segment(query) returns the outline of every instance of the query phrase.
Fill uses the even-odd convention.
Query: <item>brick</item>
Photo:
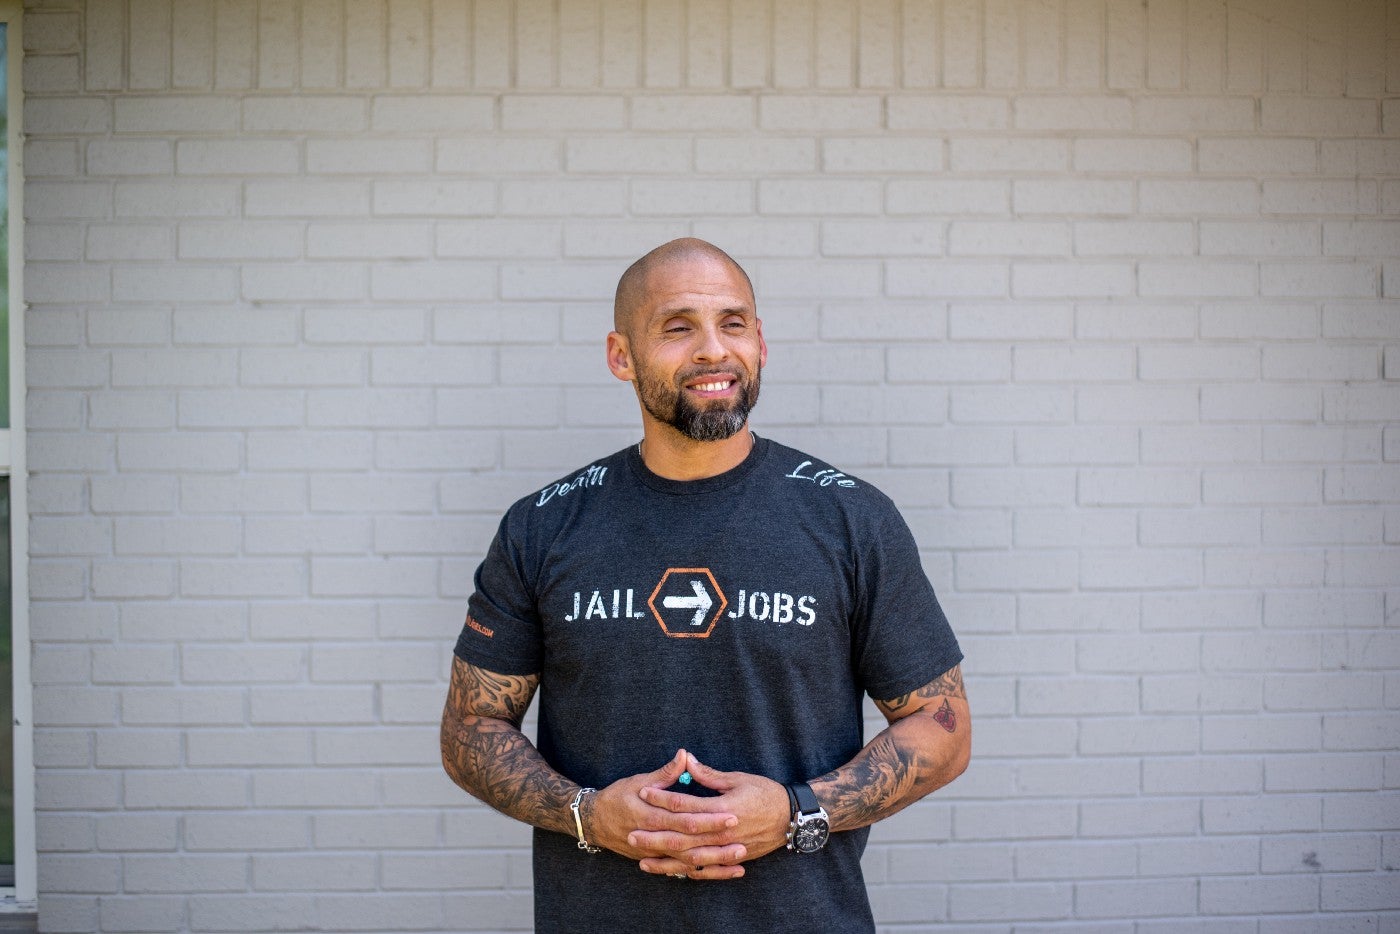
[[[230,132],[238,130],[238,102],[234,99],[203,95],[199,96],[161,96],[157,97],[125,96],[113,100],[113,126],[117,133],[207,133]]]
[[[183,178],[175,181],[147,182],[117,182],[112,191],[112,207],[116,217],[147,217],[167,219],[186,217],[234,217],[238,212],[238,185],[234,182],[187,181]]]
[[[295,97],[264,96],[248,98],[242,101],[242,129],[250,132],[340,133],[361,131],[367,128],[366,108],[362,100],[352,97],[306,95]],[[120,113],[117,122],[120,129]]]
[[[241,269],[241,293],[246,300],[256,302],[349,300],[361,298],[365,293],[365,271],[358,265],[322,262],[303,266],[244,264]],[[377,274],[382,270],[374,269],[372,273]]]
[[[1386,166],[1393,165],[1396,159],[1400,157],[1400,141],[1389,139],[1360,139],[1336,140],[1322,139],[1321,143],[1320,172],[1329,175],[1387,175]]]
[[[523,95],[506,95],[501,100],[501,126],[508,131],[521,130],[558,130],[581,129],[593,132],[611,129],[624,129],[626,119],[626,102],[621,96]]]
[[[1318,393],[1310,387],[1274,384],[1222,383],[1202,385],[1200,406],[1203,420],[1210,421],[1314,421],[1319,414]]]
[[[615,138],[570,138],[565,144],[565,165],[568,172],[575,173],[639,174],[655,173],[687,173],[691,167],[691,145],[689,141],[676,139],[641,139],[619,140]]]
[[[1067,180],[1048,179],[1044,180],[1013,180],[1013,203],[1017,213],[1067,215],[1096,214],[1127,214],[1132,212],[1134,205],[1133,183],[1128,181],[1085,179]]]
[[[303,237],[301,227],[288,224],[253,223],[239,224],[224,223],[215,225],[181,225],[178,237],[178,254],[181,259],[294,259],[301,256]]]
[[[124,435],[119,439],[117,453],[118,462],[124,470],[178,471],[183,470],[229,470],[238,468],[241,444],[236,437],[229,435],[177,436],[150,436]]]
[[[1075,393],[1075,413],[1079,422],[1146,424],[1180,422],[1194,422],[1197,417],[1199,391],[1194,388],[1168,385],[1131,385],[1127,386],[1079,387]]]
[[[1022,130],[1131,130],[1133,122],[1132,103],[1124,97],[1088,96],[1020,96],[1014,100],[1015,127]]]
[[[1261,129],[1270,133],[1284,132],[1320,136],[1360,136],[1373,135],[1379,131],[1379,113],[1374,101],[1330,98],[1326,100],[1301,97],[1266,95],[1261,99]]]
[[[1260,197],[1258,187],[1253,181],[1221,180],[1163,180],[1145,179],[1138,184],[1138,208],[1143,214],[1248,215],[1258,214],[1260,208]]]
[[[1190,221],[1080,221],[1073,224],[1074,250],[1077,255],[1091,256],[1108,255],[1115,256],[1190,255],[1195,252],[1195,232]]]
[[[25,236],[25,259],[34,260],[77,261],[82,259],[84,251],[83,239],[84,233],[83,228],[75,224],[58,224],[48,225],[36,223],[26,225]],[[29,342],[33,345],[33,337]]]
[[[1146,96],[1136,101],[1137,125],[1153,133],[1165,134],[1174,133],[1253,132],[1255,128],[1255,106],[1252,98],[1242,96],[1224,97],[1216,96],[1180,97],[1163,95],[1159,96]],[[1293,132],[1298,132],[1297,128],[1288,128]]]
[[[186,847],[193,851],[227,850],[252,851],[298,849],[306,847],[310,842],[310,822],[305,819],[295,819],[286,814],[241,812],[224,814],[214,813],[198,813],[185,815],[183,839]]]
[[[195,895],[187,899],[191,930],[202,931],[258,931],[277,926],[294,926],[309,927],[318,923],[315,899],[308,895],[279,894],[274,896],[257,896],[242,893],[228,896]]]
[[[494,100],[488,95],[376,95],[371,102],[370,126],[376,131],[399,132],[476,132],[492,130],[494,122]]]
[[[1363,212],[1363,206],[1374,202],[1374,188],[1368,183],[1356,180],[1330,179],[1305,179],[1301,180],[1267,179],[1262,184],[1262,211],[1272,214],[1355,214]]]
[[[281,687],[256,686],[248,692],[250,716],[252,724],[264,726],[312,724],[339,725],[371,723],[375,720],[373,688],[364,686],[344,687],[313,686]]]
[[[1105,298],[1131,295],[1135,286],[1132,266],[1128,264],[1106,263],[1079,263],[1075,264],[1018,262],[1013,266],[1012,285],[1013,295],[1033,298],[1052,297],[1068,297]],[[1144,281],[1143,292],[1147,294],[1147,283]]]
[[[123,814],[100,815],[96,821],[96,845],[99,850],[116,850],[128,853],[144,851],[173,851],[177,848],[178,830],[178,819],[175,815]]]
[[[1319,256],[1321,239],[1318,224],[1309,222],[1270,221],[1266,222],[1202,221],[1200,225],[1201,251],[1203,255],[1252,256]]]
[[[746,215],[753,211],[755,197],[752,182],[736,180],[704,180],[683,182],[642,179],[631,184],[630,206],[633,211],[642,215],[673,215],[692,216],[698,214]],[[609,187],[599,189],[589,203],[579,206],[556,204],[549,207],[549,214],[561,211],[582,212],[603,215],[616,213],[623,202],[620,191],[613,190],[610,183],[600,183]],[[523,196],[520,206],[521,213],[541,213],[527,207]],[[531,200],[541,196],[531,195]]]
[[[1139,864],[1141,873],[1150,876],[1187,876],[1255,873],[1258,867],[1258,840],[1245,838],[1216,837],[1205,839],[1162,840],[1145,840],[1140,848]],[[1193,918],[1191,925],[1202,930],[1210,922],[1202,918]]]
[[[359,513],[370,513],[383,511],[399,513],[426,513],[432,510],[434,500],[433,485],[429,480],[413,477],[368,477],[324,475],[312,478],[310,485],[310,501],[312,510],[321,511]]]
[[[946,95],[935,97],[894,95],[887,102],[890,129],[973,130],[1005,129],[1008,125],[1008,108],[1005,99],[995,96]]]
[[[339,891],[372,890],[376,888],[377,874],[374,857],[325,854],[290,854],[275,856],[253,856],[253,889],[261,891]],[[473,877],[464,874],[457,876],[458,880]],[[503,871],[505,864],[498,864]]]
[[[1384,421],[1390,418],[1400,397],[1400,387],[1383,385],[1329,387],[1323,388],[1323,416],[1330,421],[1355,422]]]
[[[108,100],[92,98],[30,98],[25,99],[23,118],[26,133],[34,136],[108,133],[111,128],[112,115]]]
[[[1381,221],[1352,221],[1348,222],[1328,222],[1323,225],[1323,251],[1325,255],[1340,256],[1365,256],[1388,257],[1400,252],[1400,223]]]
[[[1082,339],[1137,340],[1160,339],[1193,339],[1196,334],[1196,314],[1194,309],[1165,305],[1130,307],[1118,304],[1100,306],[1081,305],[1074,310],[1074,335]]]
[[[1143,513],[1141,520],[1141,542],[1146,545],[1253,545],[1259,542],[1259,520],[1256,510],[1219,510],[1182,512],[1177,509]]]
[[[163,140],[126,139],[122,140],[96,140],[89,143],[86,152],[86,165],[88,175],[95,176],[167,175],[174,171],[174,155],[170,142]]]
[[[101,930],[127,932],[173,932],[181,929],[184,918],[184,900],[177,898],[124,898],[104,898],[100,905]]]
[[[1098,511],[1090,513],[1034,512],[1021,511],[1016,515],[1014,541],[1020,547],[1044,547],[1092,544],[1102,545],[1109,544],[1130,545],[1136,541],[1136,525],[1131,514],[1125,511]],[[1089,629],[1104,628],[1111,618],[1093,612],[1092,607],[1103,604],[1113,604],[1117,598],[1104,595],[1085,597],[1086,615],[1084,622]],[[1124,614],[1120,605],[1115,611],[1119,620],[1135,620],[1138,614],[1135,607],[1131,613]],[[1106,628],[1117,628],[1109,624]]]
[[[361,139],[352,140],[311,140],[306,143],[306,164],[308,172],[316,174],[357,174],[422,173],[430,170],[433,160],[432,144],[428,139]]]
[[[1195,912],[1197,901],[1197,886],[1193,880],[1144,880],[1116,882],[1084,882],[1075,886],[1075,912],[1077,917],[1090,918],[1143,918],[1188,915]]]
[[[492,137],[488,139],[438,139],[435,157],[435,166],[438,172],[482,175],[491,174],[514,175],[556,173],[563,167],[562,148],[558,141],[549,139]]]
[[[362,217],[370,212],[370,187],[362,181],[324,181],[320,180],[268,181],[253,180],[245,184],[245,214],[251,217],[261,216],[298,218],[319,217]]]
[[[107,270],[99,268],[85,268],[71,264],[30,265],[25,281],[25,299],[35,303],[105,303],[110,300],[110,275]]]
[[[1261,446],[1260,437],[1257,432],[1237,427],[1189,426],[1185,427],[1156,426],[1143,428],[1141,439],[1141,456],[1144,464],[1207,464],[1214,463],[1251,464],[1259,462]]]
[[[943,166],[943,147],[940,140],[905,137],[897,139],[866,137],[862,138],[835,138],[822,140],[822,166],[827,172],[882,173],[924,173],[941,170]],[[802,167],[803,161],[799,153],[791,153],[797,158],[782,164],[770,157],[766,168],[770,171],[792,172]],[[774,140],[770,145],[786,144],[789,149],[794,149],[805,141]],[[748,161],[749,166],[760,160],[751,157]],[[765,155],[767,151],[759,149],[756,155]]]
[[[1378,288],[1378,270],[1373,263],[1335,263],[1281,264],[1263,263],[1260,268],[1260,294],[1281,296],[1348,297],[1366,298],[1376,296]]]
[[[765,214],[810,214],[833,215],[878,213],[881,200],[881,186],[879,182],[863,180],[820,179],[810,180],[760,179],[758,183],[758,210]]]
[[[1059,139],[1022,137],[1018,138],[986,138],[954,139],[951,143],[951,169],[960,172],[1050,172],[1065,171],[1069,165],[1069,141]],[[934,170],[940,166],[929,166]]]
[[[1318,172],[1317,143],[1311,139],[1289,139],[1213,138],[1198,141],[1200,172],[1242,175],[1306,175]]]
[[[1330,750],[1356,751],[1389,749],[1394,747],[1397,734],[1400,730],[1393,722],[1394,718],[1390,717],[1362,714],[1337,714],[1323,716],[1323,739],[1322,748]]]
[[[949,255],[1065,255],[1069,253],[1069,229],[1065,224],[1050,222],[957,221],[949,226]]]
[[[1147,589],[1187,588],[1197,585],[1201,579],[1201,569],[1198,556],[1189,552],[1152,549],[1134,553],[1109,552],[1081,555],[1080,582],[1082,587],[1098,590],[1129,589],[1135,587]]]
[[[236,297],[237,289],[234,269],[219,267],[198,267],[186,265],[179,268],[134,267],[117,267],[112,272],[112,296],[115,301],[147,302],[220,301],[231,301]]]
[[[1270,793],[1373,791],[1380,790],[1382,779],[1381,759],[1375,757],[1335,756],[1271,756],[1265,763],[1265,790]],[[1341,829],[1375,829],[1373,825]]]
[[[253,801],[255,806],[282,808],[290,807],[311,808],[339,807],[350,808],[368,808],[378,803],[373,774],[368,771],[337,769],[334,774],[310,772],[304,769],[259,769],[253,775]]]
[[[1073,168],[1080,172],[1126,173],[1135,175],[1153,173],[1191,172],[1193,160],[1190,143],[1184,140],[1111,138],[1107,139],[1079,139],[1074,142]]]
[[[179,855],[175,856],[128,856],[123,859],[125,891],[140,893],[186,893],[232,891],[242,891],[247,872],[247,858],[242,856],[214,856]]]
[[[279,175],[295,175],[301,162],[296,142],[285,140],[255,139],[185,139],[177,142],[175,152],[175,171],[182,175],[216,176]]]
[[[1201,879],[1200,898],[1200,910],[1213,914],[1244,914],[1306,912],[1316,911],[1319,905],[1318,890],[1316,884],[1301,884],[1306,877],[1300,879],[1248,877],[1239,879],[1221,878]]]
[[[965,428],[946,428],[934,433],[923,427],[905,429],[892,428],[890,432],[890,461],[896,465],[999,465],[1009,461],[1011,434],[1003,429]],[[861,421],[859,408],[843,408],[855,422]],[[923,415],[928,421],[940,418],[942,414],[941,410]],[[878,401],[870,404],[879,405]]]
[[[892,215],[955,215],[962,214],[985,215],[1007,215],[1010,211],[1009,187],[1006,182],[993,180],[918,180],[892,179],[886,187],[885,211]]]
[[[190,733],[186,740],[188,761],[190,765],[204,767],[275,766],[306,766],[312,763],[310,733],[298,730],[263,730],[258,731],[238,730],[202,730]],[[186,845],[196,849],[190,833],[191,824],[186,822]],[[218,840],[214,828],[205,827],[205,831],[211,840]],[[232,849],[236,847],[222,845],[201,848]]]
[[[1200,482],[1196,471],[1165,468],[1086,468],[1079,471],[1077,500],[1080,505],[1191,505],[1199,500]]]
[[[180,478],[180,503],[183,510],[192,514],[225,513],[250,514],[300,512],[305,504],[305,484],[300,478],[263,476],[258,478],[185,476]],[[330,444],[330,456],[343,449]],[[322,444],[328,443],[322,434]],[[366,439],[366,460],[368,451],[368,444]]]

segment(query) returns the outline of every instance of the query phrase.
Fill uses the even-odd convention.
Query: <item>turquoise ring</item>
[[[682,773],[679,777],[679,784],[688,785],[694,780],[688,770]]]

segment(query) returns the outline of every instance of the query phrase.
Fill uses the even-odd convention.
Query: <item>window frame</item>
[[[22,120],[23,0],[0,0],[0,21],[6,24],[6,66],[8,186],[9,356],[9,430],[0,429],[0,474],[10,478],[11,547],[12,671],[15,865],[15,883],[12,889],[0,889],[0,894],[22,904],[37,901],[37,859],[35,813],[35,783],[29,623],[27,477],[24,415],[26,398],[23,282],[24,260],[23,233],[23,135]]]

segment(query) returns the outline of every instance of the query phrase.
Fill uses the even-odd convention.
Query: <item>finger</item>
[[[729,813],[728,807],[722,797],[700,797],[688,794],[668,791],[650,785],[639,790],[640,797],[647,803],[659,808],[676,813]]]
[[[627,843],[639,850],[646,850],[650,853],[676,853],[699,846],[716,846],[720,844],[734,843],[736,830],[727,820],[720,827],[711,815],[687,815],[677,819],[694,828],[703,828],[693,833],[686,830],[659,826],[630,830],[627,834]]]
[[[727,773],[715,769],[703,763],[693,754],[686,752],[686,768],[691,774],[692,778],[702,785],[715,790],[726,791],[734,788],[734,783]]]
[[[639,864],[644,871],[657,875],[679,876],[678,883],[687,880],[715,881],[740,878],[746,873],[742,865],[721,865],[709,866],[699,869],[688,869],[684,864],[677,861],[664,861],[644,860]]]
[[[684,749],[680,749],[667,763],[648,777],[647,786],[660,787],[664,788],[676,783],[679,779],[681,774],[686,770],[688,753]]]
[[[698,847],[679,854],[643,858],[638,864],[646,872],[672,874],[682,873],[693,874],[707,870],[718,870],[721,877],[733,877],[723,871],[736,867],[748,853],[740,843],[719,847]]]

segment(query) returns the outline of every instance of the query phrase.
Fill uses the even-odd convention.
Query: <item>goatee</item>
[[[721,374],[734,376],[738,385],[738,395],[729,403],[698,404],[684,392],[643,377],[639,382],[639,395],[643,405],[654,418],[673,427],[687,437],[700,442],[722,441],[731,437],[742,430],[758,398],[760,385],[760,375],[756,372],[751,380],[745,380],[737,374]],[[690,379],[702,374],[691,374],[682,379]]]

